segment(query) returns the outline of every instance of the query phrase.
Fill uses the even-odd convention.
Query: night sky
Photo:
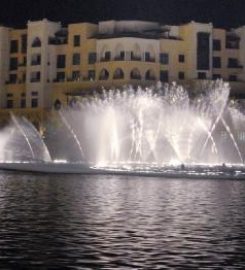
[[[245,24],[245,0],[1,0],[0,17],[0,23],[7,26],[22,27],[26,25],[27,20],[37,20],[45,17],[51,20],[57,21],[61,21],[65,24],[72,22],[97,22],[102,20],[117,19],[115,20],[132,19],[158,21],[165,24],[178,24],[188,22],[192,20],[200,22],[213,22],[216,27],[236,27]]]

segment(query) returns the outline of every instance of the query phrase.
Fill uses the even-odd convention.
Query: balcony
[[[101,59],[100,57],[100,62],[107,62],[111,61],[111,59],[107,57],[102,57]]]
[[[145,58],[145,62],[156,62],[156,59],[153,57],[148,57],[150,58]]]
[[[125,56],[117,56],[113,59],[116,61],[124,61],[125,60]]]
[[[142,61],[142,60],[141,56],[131,55],[131,60],[134,61]]]

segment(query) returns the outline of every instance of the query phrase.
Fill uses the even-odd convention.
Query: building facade
[[[245,97],[245,26],[236,29],[228,30],[214,28],[212,24],[206,24],[193,22],[177,26],[161,25],[155,22],[135,21],[107,21],[96,24],[86,23],[75,23],[64,27],[58,22],[52,22],[45,19],[41,21],[29,21],[26,29],[16,29],[0,26],[0,117],[4,122],[8,117],[10,112],[25,116],[35,123],[42,122],[52,110],[68,105],[75,96],[85,96],[103,87],[107,89],[130,84],[134,86],[141,85],[151,85],[158,81],[167,82],[176,81],[185,85],[194,85],[203,80],[214,80],[220,78],[230,82],[232,93],[238,97]]]

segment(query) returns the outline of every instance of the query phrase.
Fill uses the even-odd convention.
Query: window
[[[9,83],[16,83],[17,81],[17,74],[10,74],[9,77]]]
[[[72,80],[79,80],[80,78],[80,71],[73,71],[72,74]]]
[[[94,70],[89,70],[88,73],[88,79],[91,80],[95,80],[96,74]]]
[[[66,55],[57,55],[57,68],[65,68],[66,64]]]
[[[169,64],[169,55],[166,53],[160,53],[160,63],[163,64],[167,64],[165,65]]]
[[[31,107],[33,108],[37,108],[38,106],[38,99],[36,98],[32,98],[31,101]]]
[[[124,77],[124,73],[122,69],[121,68],[117,68],[114,73],[113,75],[113,79],[123,79]]]
[[[72,61],[73,65],[80,65],[80,54],[79,53],[75,53],[74,52]]]
[[[145,74],[145,79],[148,80],[156,80],[156,77],[153,70],[147,70],[147,72]]]
[[[198,32],[197,35],[197,70],[209,70],[210,68],[210,33],[204,32]]]
[[[141,76],[140,71],[136,68],[132,70],[130,74],[130,78],[133,79],[137,80],[141,80],[142,77]]]
[[[37,37],[33,40],[32,47],[41,47],[41,40]]]
[[[57,81],[65,81],[65,72],[57,72],[57,77],[56,75]]]
[[[228,68],[235,68],[239,66],[238,61],[238,59],[234,58],[228,58]]]
[[[109,77],[109,73],[106,69],[102,69],[102,71],[100,73],[99,80],[107,80]]]
[[[58,110],[56,111],[60,110],[62,105],[59,99],[56,99],[54,103],[54,106],[55,110]]]
[[[168,71],[160,71],[160,81],[164,82],[168,82],[169,78]]]
[[[10,53],[17,53],[18,51],[18,40],[11,40],[10,45]]]
[[[79,47],[80,45],[80,35],[74,35],[73,39],[73,43],[74,47]]]
[[[6,107],[9,108],[13,108],[13,100],[8,99],[7,102]]]
[[[40,65],[41,63],[41,55],[39,54],[33,54],[31,57],[31,65]]]
[[[221,79],[221,75],[219,74],[213,74],[213,77],[212,75],[213,80]]]
[[[21,99],[20,107],[23,108],[27,107],[26,106],[26,100],[25,99]]]
[[[96,53],[92,52],[90,54],[89,52],[88,60],[88,64],[95,64],[96,62]]]
[[[219,57],[213,57],[213,68],[221,68],[221,58]]]
[[[38,92],[36,91],[32,91],[31,94],[33,96],[38,96]]]
[[[213,50],[216,51],[220,51],[221,49],[221,40],[215,39],[213,41]]]
[[[110,51],[106,51],[105,54],[105,60],[108,61],[111,59],[111,52]]]
[[[185,55],[181,54],[179,56],[179,61],[180,63],[184,63],[185,61]]]
[[[145,52],[145,61],[148,62],[151,60],[150,53],[151,52]]]
[[[185,78],[185,73],[183,72],[179,72],[178,75],[179,80],[184,80]]]
[[[235,75],[230,75],[229,77],[229,81],[237,81],[237,76]]]
[[[18,66],[18,59],[14,57],[11,57],[10,60],[10,64],[9,69],[10,71],[17,70]]]
[[[124,51],[120,51],[119,54],[115,57],[115,61],[116,60],[120,61],[125,60],[125,52]],[[131,52],[131,58],[133,61],[133,52]]]
[[[31,76],[30,81],[33,82],[40,82],[41,77],[41,73],[39,71],[37,72],[31,72]]]
[[[26,53],[27,51],[27,36],[28,35],[25,34],[21,35],[21,51],[22,53]]]
[[[226,36],[226,48],[229,49],[239,49],[240,47],[240,37],[239,37],[233,33],[231,34]]]
[[[206,79],[206,72],[198,72],[198,79]]]
[[[13,94],[12,93],[8,93],[7,96],[8,98],[13,97]]]

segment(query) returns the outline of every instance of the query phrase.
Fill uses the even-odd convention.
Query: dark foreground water
[[[0,269],[134,269],[245,269],[245,181],[195,180],[108,176],[68,176],[1,174],[0,179]]]

